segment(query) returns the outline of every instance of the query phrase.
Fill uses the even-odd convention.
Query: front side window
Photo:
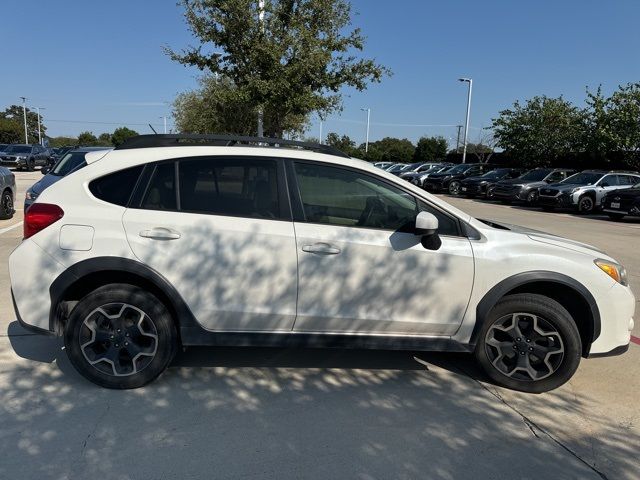
[[[254,218],[276,219],[281,217],[278,193],[277,176],[277,165],[276,160],[243,158],[244,159],[203,158],[197,159],[183,160],[179,162],[180,193],[180,207],[182,211]]]

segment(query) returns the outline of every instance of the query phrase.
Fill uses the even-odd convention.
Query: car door
[[[297,315],[294,330],[301,332],[337,332],[393,334],[451,335],[457,330],[466,311],[473,283],[474,263],[470,241],[459,233],[458,221],[444,212],[406,192],[396,185],[370,174],[341,167],[295,161],[288,170],[293,199],[299,276]],[[439,218],[442,246],[437,250],[426,250],[413,232],[416,213],[421,210],[429,211]]]
[[[603,177],[597,184],[596,189],[596,205],[600,205],[602,199],[606,193],[617,189],[621,188],[619,176],[616,174],[608,174]]]
[[[281,160],[244,157],[194,157],[156,164],[144,193],[124,214],[123,221],[129,243],[137,258],[164,276],[177,290],[202,326],[212,331],[290,331],[294,323],[297,291],[297,268],[295,236],[283,180],[284,176]]]

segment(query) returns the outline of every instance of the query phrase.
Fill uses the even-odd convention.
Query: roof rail
[[[131,137],[115,148],[116,150],[161,147],[188,146],[228,146],[245,145],[279,147],[292,147],[345,158],[351,157],[333,146],[312,143],[289,140],[272,138],[243,136],[221,135],[199,134],[148,134]]]

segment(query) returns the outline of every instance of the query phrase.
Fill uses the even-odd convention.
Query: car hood
[[[610,258],[605,252],[592,245],[576,241],[541,231],[522,226],[498,222],[483,220],[483,223],[489,222],[490,226],[497,226],[497,228],[506,229],[514,233],[525,235],[532,240],[556,246],[594,257],[605,257]]]
[[[57,176],[52,174],[48,174],[43,177],[37,182],[30,187],[33,192],[39,195],[44,189],[60,180],[62,177]]]
[[[480,177],[469,177],[465,179],[464,178],[463,183],[472,184],[491,183],[495,181],[493,180],[492,180]]]
[[[560,183],[556,183],[554,184],[550,184],[546,187],[551,188],[562,192],[566,192],[570,191],[575,188],[586,186],[582,184],[572,184]]]
[[[536,188],[549,186],[546,182],[542,181],[536,181],[530,182],[521,180],[516,178],[517,179],[502,180],[496,183],[499,185],[516,185],[525,186],[529,188]]]
[[[457,176],[460,174],[453,174],[441,172],[442,173],[436,173],[430,174],[429,179],[441,179],[447,177],[453,176]]]

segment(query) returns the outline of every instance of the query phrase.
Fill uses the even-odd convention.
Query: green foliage
[[[137,132],[126,127],[120,127],[115,129],[111,137],[111,143],[116,147],[122,144],[127,139],[131,137],[139,135]]]
[[[78,144],[78,138],[72,137],[62,136],[57,137],[49,137],[49,145],[52,147],[61,147],[74,146]]]
[[[87,131],[84,131],[79,134],[77,141],[78,145],[83,146],[93,146],[97,145],[98,141],[96,136],[91,132]]]
[[[361,58],[356,54],[364,49],[364,38],[359,28],[351,29],[351,6],[347,0],[265,0],[264,21],[259,19],[258,2],[254,0],[182,0],[188,27],[200,45],[178,52],[166,47],[166,52],[174,60],[226,78],[233,86],[225,100],[232,107],[239,104],[243,115],[249,107],[263,108],[266,136],[281,137],[289,127],[317,111],[324,117],[341,107],[340,88],[347,86],[363,91],[369,82],[378,82],[390,71],[371,60]],[[256,110],[250,109],[254,119],[246,125],[256,125]]]
[[[548,165],[561,156],[580,150],[583,140],[584,112],[579,109],[561,97],[551,98],[544,96],[537,96],[529,100],[523,105],[516,101],[511,109],[507,109],[500,112],[498,118],[492,119],[492,128],[497,144],[520,161],[524,166]]]
[[[444,159],[446,155],[448,145],[446,139],[440,136],[435,137],[421,137],[416,146],[413,156],[413,162],[430,162]]]
[[[105,133],[100,134],[97,139],[97,141],[98,145],[103,146],[111,146],[112,144],[112,135],[110,134],[105,132]]]
[[[381,140],[369,143],[369,151],[364,155],[364,145],[358,147],[363,154],[362,158],[371,162],[385,161],[401,163],[402,162],[408,163],[412,161],[414,154],[416,148],[410,140],[406,139],[401,139],[390,137],[386,137]]]
[[[22,106],[12,105],[4,110],[4,112],[0,112],[0,135],[4,143],[24,143],[25,139],[24,134],[24,115]],[[36,112],[26,108],[27,123],[28,143],[38,143],[38,116]],[[42,122],[41,127],[41,131],[43,138],[45,135],[46,127]]]
[[[337,133],[332,132],[327,135],[325,143],[328,145],[332,146],[351,156],[358,156],[360,155],[356,148],[356,145],[354,141],[350,139],[350,137],[346,135],[339,136]]]

